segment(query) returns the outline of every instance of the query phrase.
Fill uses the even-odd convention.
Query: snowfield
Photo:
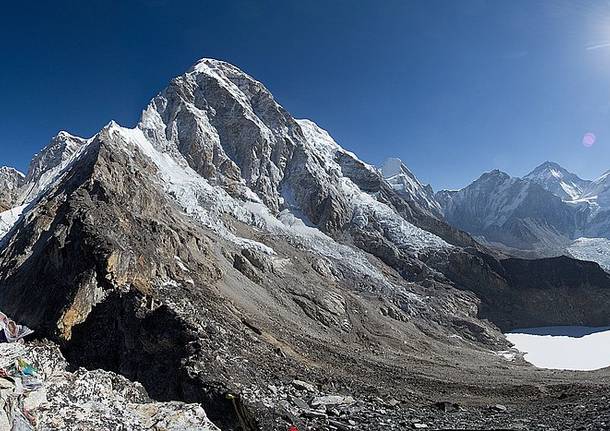
[[[27,205],[19,206],[20,207],[13,208],[4,212],[0,213],[0,241],[6,235],[17,221],[23,212]]]
[[[576,326],[572,327],[551,327],[518,329],[506,335],[507,339],[514,344],[517,349],[525,353],[524,359],[539,368],[570,370],[594,370],[610,366],[610,327],[594,328]]]

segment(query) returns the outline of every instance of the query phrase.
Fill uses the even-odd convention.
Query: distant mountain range
[[[550,257],[564,254],[583,259],[596,261],[606,268],[610,268],[610,170],[595,180],[586,180],[553,162],[545,162],[522,178],[512,177],[506,173],[496,170],[485,173],[468,186],[460,190],[442,190],[433,194],[429,186],[423,186],[404,165],[395,159],[389,159],[381,168],[388,181],[405,197],[418,202],[453,226],[471,234],[480,242],[514,256],[529,257]]]

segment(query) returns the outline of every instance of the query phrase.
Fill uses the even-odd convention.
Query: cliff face
[[[576,260],[565,256],[542,259],[522,259],[512,258],[491,262],[488,257],[455,254],[450,257],[446,273],[462,286],[466,286],[481,299],[479,317],[493,321],[503,332],[519,328],[572,325],[598,327],[608,325],[607,311],[609,304],[610,275],[595,263]],[[478,260],[486,260],[489,266],[484,265]]]
[[[572,325],[598,327],[607,325],[608,321],[606,311],[610,305],[608,294],[610,287],[610,275],[599,267],[596,263],[575,260],[561,255],[561,257],[536,260],[508,259],[502,262],[511,288],[511,296],[516,299],[506,301],[507,307],[501,312],[502,316],[488,317],[506,330],[520,327],[555,326],[568,326]],[[489,313],[498,313],[497,309]]]

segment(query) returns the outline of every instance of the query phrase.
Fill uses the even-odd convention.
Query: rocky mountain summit
[[[57,345],[68,362],[68,382],[96,373],[142,389],[142,398],[122,394],[129,406],[119,419],[150,423],[150,412],[176,412],[186,429],[259,430],[375,430],[459,426],[493,429],[527,423],[521,419],[557,429],[572,426],[575,417],[558,410],[549,417],[542,414],[549,405],[571,405],[610,388],[608,373],[567,373],[536,370],[524,362],[499,331],[531,324],[609,325],[610,276],[596,265],[568,258],[540,260],[505,259],[443,220],[431,193],[398,161],[380,171],[346,150],[312,121],[294,119],[263,85],[234,66],[218,60],[203,59],[175,80],[144,109],[139,125],[130,130],[112,122],[88,140],[61,132],[35,159],[3,215],[7,225],[0,233],[0,310],[34,329],[39,337]],[[578,414],[590,420],[591,429],[604,420],[594,405]],[[62,409],[57,401],[32,410],[43,423],[47,409]],[[522,276],[523,271],[537,275],[533,280]],[[535,307],[533,294],[545,307]],[[116,393],[106,394],[113,406]],[[83,429],[67,422],[66,429]]]
[[[439,218],[442,212],[440,204],[435,200],[434,193],[430,185],[423,185],[401,160],[396,158],[388,158],[381,167],[381,172],[388,183],[406,200],[417,204],[424,211],[435,217]]]

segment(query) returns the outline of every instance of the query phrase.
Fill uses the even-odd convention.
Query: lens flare
[[[596,137],[594,133],[588,132],[583,136],[582,141],[582,145],[588,148],[592,147],[595,143],[596,141]]]

